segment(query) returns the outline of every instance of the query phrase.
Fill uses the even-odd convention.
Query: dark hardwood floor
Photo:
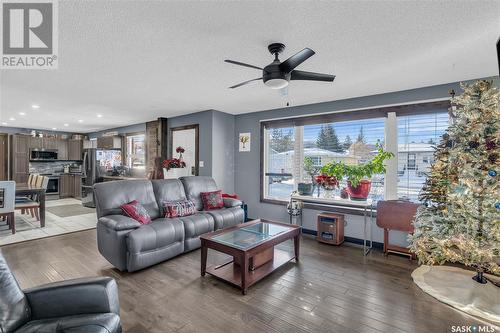
[[[249,289],[248,295],[242,296],[239,290],[209,276],[200,277],[200,249],[136,273],[122,273],[115,269],[97,252],[95,229],[66,235],[0,247],[23,289],[48,282],[87,276],[105,275],[114,277],[119,285],[122,319],[125,332],[378,332],[450,332],[451,325],[488,324],[451,308],[424,293],[413,283],[410,275],[416,264],[403,257],[392,256],[384,257],[381,252],[375,251],[365,258],[358,247],[346,245],[336,247],[317,243],[314,239],[304,236],[301,245],[301,259],[299,265],[292,262]],[[209,263],[224,262],[223,257],[209,250]]]

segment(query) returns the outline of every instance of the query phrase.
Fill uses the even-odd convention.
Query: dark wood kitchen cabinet
[[[64,139],[57,139],[57,148],[56,148],[58,151],[58,160],[68,160],[68,140]]]
[[[81,140],[72,140],[72,139],[68,141],[68,160],[77,161],[82,160],[83,156],[83,141]]]
[[[12,138],[12,179],[18,183],[27,183],[29,172],[29,157],[30,137],[25,135],[13,135]]]
[[[73,198],[81,199],[81,175],[69,174],[63,174],[60,176],[59,193],[59,197],[62,198],[75,197]]]

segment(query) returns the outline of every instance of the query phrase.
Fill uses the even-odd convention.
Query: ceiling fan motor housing
[[[263,82],[268,86],[275,89],[280,89],[287,85],[287,84],[290,79],[291,74],[282,72],[279,67],[280,61],[275,61],[263,69],[263,75],[262,73]]]

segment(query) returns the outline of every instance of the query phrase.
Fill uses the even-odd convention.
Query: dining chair
[[[15,224],[14,212],[15,210],[15,181],[0,181],[0,217],[6,218],[7,224],[13,235],[16,231]]]
[[[33,218],[34,216],[40,222],[40,204],[38,196],[33,197],[35,198],[20,202],[16,202],[15,209],[17,210],[21,210],[21,212],[29,212]],[[41,187],[45,190],[47,189],[49,178],[45,176],[38,176],[36,180],[35,187]]]

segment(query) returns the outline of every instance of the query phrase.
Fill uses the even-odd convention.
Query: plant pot
[[[309,183],[299,183],[298,186],[298,193],[301,195],[312,195],[313,191],[313,184]]]
[[[352,201],[353,200],[357,200],[362,201],[367,200],[371,187],[371,180],[361,180],[357,187],[353,187],[350,182],[351,181],[347,181],[347,191]]]
[[[187,168],[172,168],[168,170],[165,168],[163,168],[164,179],[176,179],[180,177],[187,176],[188,176]]]

